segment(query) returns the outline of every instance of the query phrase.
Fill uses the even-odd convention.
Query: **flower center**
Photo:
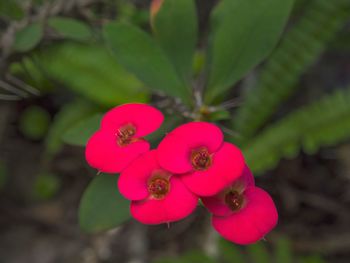
[[[231,191],[225,195],[225,202],[229,207],[232,211],[237,211],[241,209],[242,208],[244,199],[243,196],[236,191]]]
[[[132,139],[136,132],[136,128],[132,125],[130,123],[119,128],[116,133],[117,138],[117,142],[119,146],[125,146],[129,145],[132,141]]]
[[[212,162],[212,159],[207,149],[208,148],[202,147],[198,149],[192,151],[191,157],[191,161],[192,165],[195,170],[207,170],[210,166]]]
[[[151,179],[148,185],[148,190],[152,197],[156,199],[161,199],[165,197],[168,193],[170,189],[170,184],[168,179],[166,178],[159,177],[155,177]]]

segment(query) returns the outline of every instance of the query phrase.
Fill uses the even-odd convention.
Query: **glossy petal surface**
[[[172,176],[170,180],[171,185],[169,194],[165,198],[160,200],[154,199],[148,199],[140,201],[132,201],[130,208],[132,216],[137,220],[145,224],[156,224],[167,223],[177,221],[182,219],[186,217],[192,213],[195,209],[198,202],[198,198],[186,188],[179,178]]]
[[[134,160],[139,156],[149,150],[150,146],[148,142],[144,140],[134,142],[129,145],[121,147],[117,144],[116,138],[114,134],[110,132],[106,131],[98,131],[90,138],[87,144],[85,152],[85,156],[88,163],[91,166],[102,172],[109,173],[119,173],[124,169]]]
[[[157,109],[147,104],[133,103],[118,106],[112,109],[105,114],[102,120],[101,125],[101,129],[106,130],[110,130],[114,132],[123,125],[132,124],[136,128],[136,132],[135,137],[143,137],[153,132],[158,129],[161,125],[163,121],[164,117],[162,113]]]
[[[152,150],[142,155],[130,164],[120,175],[118,182],[118,187],[120,192],[126,199],[133,200],[142,200],[148,197],[149,193],[148,192],[147,184],[152,175],[155,171],[160,170],[160,168],[156,159],[156,151]]]
[[[158,147],[158,159],[161,166],[166,169],[174,173],[185,173],[192,170],[191,157],[192,151],[198,148],[203,147],[207,148],[210,153],[216,152],[222,144],[223,140],[223,135],[220,129],[216,125],[205,122],[189,122],[191,123],[184,124],[178,127],[168,134],[161,142]]]
[[[215,195],[206,197],[202,197],[201,199],[206,208],[214,215],[219,216],[228,216],[232,214],[233,213],[231,209],[229,208],[225,202],[225,194],[231,190],[234,190],[240,193],[243,193],[246,188],[252,186],[254,186],[254,178],[251,172],[247,166],[244,167],[243,173],[232,185],[226,188],[222,191],[219,193]]]
[[[225,142],[219,150],[215,153],[213,155],[212,165],[205,171],[196,171],[185,174],[181,176],[181,178],[185,184],[191,191],[200,196],[211,196],[216,194],[232,184],[242,173],[245,166],[245,162],[243,156],[241,152],[237,147],[232,144]]]
[[[245,245],[255,243],[261,239],[276,226],[278,219],[277,211],[273,201],[267,192],[257,187],[248,187],[245,192],[246,204],[241,210],[227,217],[213,216],[212,221],[213,226],[225,239],[238,244]]]

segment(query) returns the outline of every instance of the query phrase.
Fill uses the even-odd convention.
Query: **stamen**
[[[159,177],[153,177],[149,182],[148,186],[148,190],[152,197],[156,199],[162,199],[169,193],[170,189],[170,184],[168,179],[167,178]]]
[[[241,209],[243,205],[244,200],[243,195],[238,193],[239,192],[232,190],[234,191],[231,191],[225,195],[225,202],[229,207],[232,211],[237,211]]]
[[[119,128],[116,133],[117,138],[117,142],[119,146],[125,146],[129,145],[132,141],[133,137],[136,133],[136,128],[132,125],[130,123]]]
[[[207,170],[210,166],[212,162],[212,159],[207,149],[208,148],[202,147],[201,148],[194,150],[191,155],[191,159],[192,165],[195,170]]]

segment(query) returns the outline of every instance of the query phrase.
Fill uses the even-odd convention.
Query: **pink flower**
[[[158,129],[163,121],[163,116],[161,112],[155,108],[145,104],[131,103],[133,104],[125,104],[114,108],[107,112],[102,119],[100,128],[89,140],[87,144],[85,154],[88,164],[102,172],[111,173],[119,173],[136,158],[149,150],[150,146],[148,142],[142,138]]]
[[[216,125],[205,122],[191,122],[178,127],[168,134],[160,143],[157,150],[157,157],[161,167],[175,174],[182,174],[181,178],[185,185],[194,193],[200,196],[210,196],[216,194],[240,176],[244,168],[244,159],[240,150],[232,144],[223,142],[223,135],[220,129]]]
[[[156,224],[173,222],[184,218],[193,212],[197,205],[199,198],[188,190],[178,177],[174,176],[169,172],[161,168],[158,163],[156,157],[156,150],[152,150],[144,154],[137,159],[121,173],[118,182],[118,187],[121,194],[127,199],[132,200],[130,210],[133,217],[142,223],[147,224]]]
[[[212,225],[223,237],[230,241],[243,245],[254,243],[262,238],[277,225],[278,217],[277,211],[273,201],[269,195],[269,194],[260,188],[254,186],[254,180],[252,175],[248,168],[246,167],[244,172],[240,178],[232,184],[232,186],[225,189],[215,196],[202,198],[203,203],[209,210],[212,214]]]

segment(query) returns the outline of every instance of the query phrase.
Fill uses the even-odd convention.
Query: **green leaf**
[[[267,127],[256,136],[245,143],[243,149],[244,155],[247,163],[254,172],[262,172],[273,167],[284,157],[293,157],[303,148],[306,153],[312,154],[316,152],[320,147],[325,146],[335,145],[350,138],[350,88],[346,89],[339,89],[332,94],[328,95],[321,99],[292,112],[281,120]]]
[[[87,40],[92,37],[91,31],[89,27],[84,23],[78,20],[66,17],[53,17],[48,20],[48,25],[51,27],[61,35],[66,38],[69,38],[75,40]]]
[[[96,114],[86,119],[80,121],[75,125],[69,129],[64,133],[63,134],[62,138],[65,143],[78,146],[85,146],[88,140],[92,135],[95,132],[99,129],[101,120],[102,118],[102,114]]]
[[[0,2],[0,16],[8,17],[8,18],[17,20],[22,18],[24,14],[23,10],[17,2],[16,0],[3,0],[1,1]]]
[[[194,0],[165,0],[161,6],[161,7],[153,19],[153,28],[156,38],[171,60],[180,76],[187,81],[190,80],[192,69],[192,62],[197,39],[197,19],[196,6]]]
[[[94,105],[86,101],[82,100],[76,100],[71,102],[64,105],[64,106],[60,111],[54,118],[53,122],[51,126],[45,142],[47,154],[52,155],[59,151],[62,146],[62,137],[65,132],[72,127],[78,122],[85,119],[90,116],[94,115],[99,109]]]
[[[13,43],[13,48],[17,51],[24,52],[28,51],[32,49],[39,43],[42,38],[43,34],[43,25],[40,23],[33,23],[25,27],[16,33],[14,44]]]
[[[275,247],[275,262],[291,263],[295,262],[293,260],[293,257],[291,249],[291,245],[288,239],[284,237],[283,238],[279,238]]]
[[[174,114],[172,115],[167,115],[166,113],[164,120],[164,121],[159,129],[152,133],[146,136],[145,139],[149,141],[150,142],[152,147],[156,148],[159,143],[164,137],[164,136],[172,130],[183,122],[183,119],[180,117]]]
[[[48,112],[44,109],[38,106],[30,106],[22,113],[20,118],[19,121],[19,128],[22,133],[28,138],[34,140],[38,140],[44,137],[49,127],[50,122],[50,118],[51,118]]]
[[[34,198],[42,200],[46,200],[52,198],[58,191],[61,185],[61,182],[57,176],[53,174],[40,174],[35,179],[33,192]]]
[[[262,242],[261,241],[257,243],[249,246],[247,248],[250,257],[254,263],[270,263],[271,261],[270,256],[266,248]]]
[[[87,232],[96,232],[110,229],[118,226],[130,218],[129,207],[130,202],[122,197],[118,191],[117,184],[117,177],[115,176],[105,174],[101,174],[94,178],[84,193],[80,203],[79,212],[79,222],[82,229]]]
[[[213,121],[211,122],[217,121],[226,120],[231,118],[231,115],[229,111],[225,110],[221,110],[217,111],[209,113],[208,117],[207,117],[209,121]]]
[[[241,135],[242,141],[251,138],[257,131],[261,127],[270,119],[287,99],[299,89],[303,88],[302,83],[299,83],[301,78],[313,64],[317,62],[322,54],[329,45],[330,40],[339,38],[340,31],[349,20],[350,16],[350,1],[336,0],[332,1],[324,0],[311,0],[305,7],[306,9],[293,27],[286,33],[278,47],[276,48],[260,71],[256,86],[250,89],[244,94],[244,104],[239,108],[232,124],[233,128]]]
[[[239,250],[237,246],[223,239],[220,239],[219,244],[219,246],[222,258],[223,259],[225,263],[232,263],[230,262],[239,263],[245,263],[246,261],[243,253]]]
[[[326,262],[321,256],[317,255],[315,255],[311,256],[305,257],[300,260],[301,263],[326,263]]]
[[[155,91],[166,93],[168,95],[180,98],[186,103],[190,104],[190,91],[178,76],[173,66],[170,62],[166,55],[152,38],[148,34],[133,26],[120,23],[109,23],[104,28],[104,35],[111,48],[116,56],[117,61],[123,65],[127,69],[133,73],[151,89]]]
[[[110,54],[106,48],[98,45],[88,45],[76,43],[63,43],[65,44],[55,46],[39,54],[36,58],[41,67],[47,75],[63,84],[67,87],[93,101],[107,107],[111,107],[120,104],[131,102],[147,102],[149,97],[147,91],[142,88],[142,83],[120,66]]]
[[[272,50],[276,44],[287,20],[293,4],[293,0],[223,0],[212,14],[212,28],[211,45],[209,51],[209,81],[204,99],[208,103],[212,102],[216,97],[226,91],[246,74],[250,70],[264,59]]]

